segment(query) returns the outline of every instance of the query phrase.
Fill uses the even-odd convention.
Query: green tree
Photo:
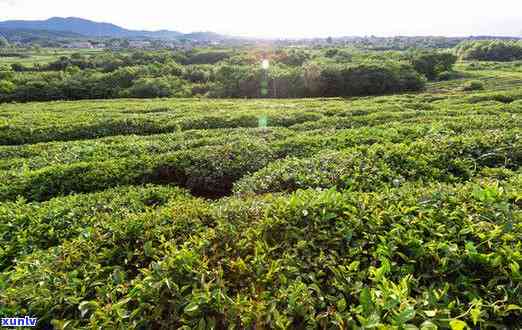
[[[448,71],[452,71],[453,67],[457,60],[456,56],[450,53],[421,52],[413,55],[410,61],[416,71],[426,76],[430,80],[435,80],[440,73]]]
[[[132,87],[127,90],[128,94],[127,96],[139,98],[165,97],[178,96],[188,96],[189,92],[183,81],[175,77],[169,78],[142,78],[137,80]]]
[[[3,36],[0,35],[0,48],[5,48],[9,47],[9,43],[7,39]]]
[[[484,40],[486,41],[474,41],[461,43],[457,48],[457,54],[463,59],[468,60],[491,61],[507,61],[522,60],[522,42],[517,41]]]

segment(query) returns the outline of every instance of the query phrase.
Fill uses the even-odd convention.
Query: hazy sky
[[[522,0],[433,0],[429,1],[415,0],[364,0],[360,1],[338,0],[309,1],[305,0],[269,0],[259,1],[237,0],[195,0],[183,1],[149,0],[145,1],[123,0],[91,0],[85,1],[63,0],[0,0],[0,20],[17,19],[44,19],[54,16],[75,16],[94,20],[114,23],[130,29],[169,29],[183,32],[210,31],[235,35],[275,37],[296,37],[366,35],[388,36],[393,35],[440,35],[453,36],[476,35],[501,35],[522,36]]]

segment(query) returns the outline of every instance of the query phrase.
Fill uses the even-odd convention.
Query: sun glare
[[[261,65],[264,70],[268,70],[270,65],[269,60],[267,59],[265,59],[263,60]]]

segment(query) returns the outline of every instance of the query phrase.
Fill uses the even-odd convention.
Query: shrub
[[[14,92],[16,89],[16,85],[10,81],[6,80],[0,80],[0,93],[2,96],[6,94],[10,94]]]
[[[444,71],[440,73],[439,73],[437,77],[437,80],[440,81],[446,81],[458,79],[462,76],[457,72],[455,71]]]
[[[223,51],[213,50],[205,51],[197,51],[190,53],[186,54],[186,58],[183,59],[183,64],[191,65],[192,64],[214,64],[227,59],[231,57],[232,53],[229,51]]]
[[[188,90],[186,90],[186,86],[184,82],[176,78],[142,78],[135,81],[131,87],[124,92],[125,96],[140,98],[166,97],[175,96],[188,96],[190,95]]]
[[[377,323],[381,326],[403,327],[408,326],[450,328],[450,324],[485,326],[489,324],[508,326],[518,323],[521,317],[519,302],[520,226],[516,220],[516,183],[501,185],[493,181],[451,186],[437,184],[421,188],[409,186],[370,194],[307,190],[288,196],[240,200],[231,199],[210,205],[197,200],[176,203],[158,212],[149,212],[120,219],[108,217],[86,235],[61,244],[59,248],[34,252],[1,278],[6,288],[0,292],[1,307],[7,312],[40,315],[40,326],[62,326],[64,322],[75,328],[173,328],[206,326],[224,328],[320,328],[334,325],[346,328],[362,327]]]
[[[492,93],[486,93],[470,96],[468,99],[469,103],[473,104],[481,102],[494,101],[503,103],[508,104],[518,100],[522,99],[522,94],[517,92],[513,93],[514,92],[496,92]]]
[[[517,41],[483,40],[485,41],[470,41],[461,43],[457,48],[457,54],[462,58],[466,60],[495,61],[507,61],[522,60],[522,42]]]
[[[351,53],[348,50],[336,48],[330,48],[324,53],[324,57],[332,59],[338,62],[351,62],[353,57]]]
[[[0,145],[0,150],[0,317],[27,315],[38,318],[40,328],[77,329],[311,329],[511,328],[522,322],[521,275],[522,100],[517,89],[468,95],[445,93],[444,86],[431,94],[423,93],[349,99],[254,100],[126,100],[5,104],[0,111]],[[302,68],[276,65],[268,76],[292,85]],[[55,87],[63,74],[72,79],[67,72],[42,73],[41,80]],[[88,80],[105,81],[98,73],[65,90],[78,92]],[[134,82],[134,66],[113,78]],[[321,66],[310,62],[306,69],[316,67],[303,81],[320,77]],[[502,75],[502,84],[518,84],[510,75]],[[147,74],[156,77],[159,68],[147,65]]]
[[[424,80],[409,65],[379,65],[373,64],[366,64],[347,66],[328,66],[321,69],[319,76],[319,93],[315,96],[351,96],[374,95],[405,91],[411,91],[422,90],[424,87]]]
[[[471,91],[484,90],[485,87],[483,82],[481,81],[471,81],[467,83],[462,87],[462,90],[467,91]]]
[[[286,65],[293,66],[301,66],[308,61],[311,57],[309,53],[309,52],[301,50],[292,49],[288,51],[283,51],[278,54],[275,55],[277,55],[276,59],[277,61]]]
[[[398,144],[378,144],[373,146],[350,149],[339,152],[324,152],[310,158],[300,159],[291,158],[272,163],[265,168],[249,176],[245,177],[235,184],[235,192],[241,194],[248,193],[289,192],[310,187],[315,188],[329,188],[348,189],[358,191],[370,191],[379,190],[386,186],[401,184],[405,181],[446,182],[456,182],[472,178],[483,167],[504,167],[518,169],[522,163],[522,155],[519,140],[517,142],[519,131],[498,134],[494,133],[466,138],[444,139],[444,141],[418,141],[410,145]]]
[[[410,60],[412,64],[416,71],[426,76],[430,80],[435,80],[440,73],[447,71],[451,71],[453,67],[457,60],[457,56],[450,53],[429,53],[423,52],[414,55]]]
[[[235,181],[247,174],[263,168],[274,158],[270,149],[253,141],[243,140],[226,145],[205,147],[152,157],[143,156],[97,162],[81,162],[68,165],[61,165],[49,166],[42,169],[27,172],[22,175],[0,185],[0,200],[14,200],[19,197],[23,197],[31,201],[44,201],[57,196],[83,192],[94,192],[121,185],[127,185],[151,183],[173,184],[189,189],[194,194],[200,196],[217,197],[229,194]]]
[[[11,232],[10,236],[4,236],[4,245],[0,252],[0,271],[11,265],[14,259],[18,259],[39,249],[45,249],[62,244],[66,240],[89,234],[88,228],[94,225],[106,215],[110,215],[112,219],[121,219],[132,213],[144,212],[149,209],[162,206],[174,198],[182,199],[189,199],[190,195],[184,191],[174,187],[146,186],[144,187],[123,187],[109,190],[99,193],[84,195],[74,195],[55,199],[42,203],[25,203],[22,199],[15,202],[7,202],[0,205],[0,232],[6,233]]]

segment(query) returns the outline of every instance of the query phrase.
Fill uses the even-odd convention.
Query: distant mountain
[[[77,33],[65,31],[52,31],[44,30],[22,29],[0,28],[0,35],[12,41],[16,41],[46,39],[76,39],[85,38],[85,36]]]
[[[181,32],[164,30],[158,31],[143,31],[129,30],[110,23],[101,23],[74,17],[62,18],[58,17],[54,17],[46,20],[15,20],[0,22],[0,29],[21,30],[38,30],[68,32],[78,34],[87,37],[98,37],[137,38],[142,37],[166,39],[174,39],[184,36]]]
[[[186,34],[183,35],[182,38],[187,39],[199,41],[213,41],[218,40],[225,39],[228,37],[212,32],[207,32],[209,31],[205,32],[197,32]]]

